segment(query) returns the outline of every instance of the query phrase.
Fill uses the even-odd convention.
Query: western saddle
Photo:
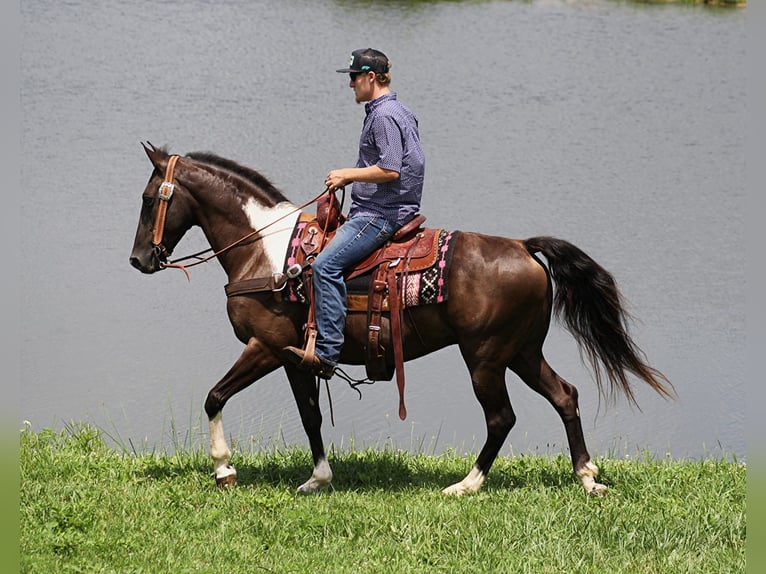
[[[404,304],[402,288],[409,273],[429,268],[435,264],[438,256],[438,241],[440,230],[424,228],[425,216],[417,214],[397,231],[386,244],[345,272],[346,282],[366,275],[370,276],[366,295],[349,291],[347,298],[348,313],[367,313],[368,334],[365,349],[365,365],[367,378],[373,381],[391,380],[395,371],[399,398],[399,417],[403,420],[407,417],[404,401],[404,361],[402,323]],[[302,276],[309,307],[304,346],[307,359],[313,358],[317,333],[312,285],[311,262],[333,236],[338,226],[344,222],[340,204],[333,192],[328,192],[317,201],[317,216],[302,212],[298,221],[304,225],[299,240],[300,247],[295,254],[295,263],[290,266],[283,276],[240,281],[226,286],[227,296],[234,296],[257,291],[272,291],[279,293],[288,280]],[[388,314],[394,369],[386,359],[386,350],[381,344],[382,318]]]

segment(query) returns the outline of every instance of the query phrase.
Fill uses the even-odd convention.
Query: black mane
[[[267,178],[253,169],[242,165],[230,159],[224,158],[210,152],[191,152],[186,155],[188,158],[215,166],[233,173],[249,182],[264,192],[275,204],[283,202],[288,200],[279,189],[274,186]]]

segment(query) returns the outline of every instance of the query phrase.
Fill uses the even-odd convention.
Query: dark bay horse
[[[628,334],[626,313],[613,277],[579,248],[563,240],[546,236],[517,240],[463,231],[457,236],[449,272],[449,296],[446,302],[409,308],[403,323],[405,360],[411,360],[456,343],[469,371],[474,392],[484,412],[488,436],[471,470],[463,480],[444,489],[445,494],[461,495],[479,490],[516,420],[506,388],[505,375],[508,368],[551,403],[564,424],[575,474],[588,494],[603,494],[607,487],[597,482],[598,468],[592,463],[584,441],[576,388],[556,373],[543,357],[543,344],[554,312],[561,318],[592,366],[599,392],[611,399],[619,391],[635,402],[628,375],[643,381],[666,398],[675,395],[670,384],[660,372],[647,364],[644,355]],[[252,169],[209,153],[193,153],[180,158],[148,144],[143,146],[154,167],[146,187],[130,263],[143,273],[151,274],[168,267],[167,258],[187,231],[195,225],[201,228],[231,282],[282,273],[288,244],[300,210],[264,177]],[[279,367],[285,369],[311,449],[314,466],[310,479],[298,488],[302,492],[314,492],[328,486],[333,476],[322,443],[318,385],[313,376],[283,362],[281,350],[288,345],[302,346],[308,308],[267,291],[228,297],[227,311],[236,336],[245,346],[241,356],[209,393],[204,408],[209,419],[211,452],[218,485],[236,484],[236,471],[230,464],[231,453],[226,440],[222,420],[222,409],[232,396]],[[366,316],[349,314],[342,363],[363,364],[367,333]],[[547,268],[535,254],[539,252],[547,258]],[[170,162],[172,168],[168,183],[164,183]]]

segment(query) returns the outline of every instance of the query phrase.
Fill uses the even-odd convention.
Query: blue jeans
[[[344,328],[347,311],[346,298],[346,287],[343,274],[345,269],[362,260],[387,241],[398,228],[398,224],[379,216],[358,216],[349,219],[339,227],[334,237],[316,258],[312,264],[317,330],[317,337],[315,351],[316,355],[326,362],[334,366],[338,363],[344,340]]]

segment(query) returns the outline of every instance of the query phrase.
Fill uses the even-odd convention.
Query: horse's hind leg
[[[511,365],[511,369],[530,387],[548,400],[560,416],[566,431],[574,471],[580,480],[586,492],[592,495],[601,495],[606,493],[608,487],[597,482],[598,468],[591,461],[586,447],[582,428],[578,403],[578,392],[576,388],[561,377],[554,371],[539,352],[528,355],[520,354]]]
[[[332,472],[326,457],[321,432],[322,417],[319,402],[319,388],[316,380],[312,375],[302,372],[291,366],[286,366],[285,368],[298,409],[302,423],[310,444],[314,466],[312,474],[308,481],[297,488],[298,492],[305,493],[315,493],[329,486],[332,479]]]
[[[491,467],[516,420],[509,398],[504,378],[506,366],[490,362],[480,362],[473,364],[468,360],[474,392],[484,411],[487,430],[487,439],[469,474],[461,481],[446,488],[441,492],[445,494],[459,496],[479,491],[482,486]]]

